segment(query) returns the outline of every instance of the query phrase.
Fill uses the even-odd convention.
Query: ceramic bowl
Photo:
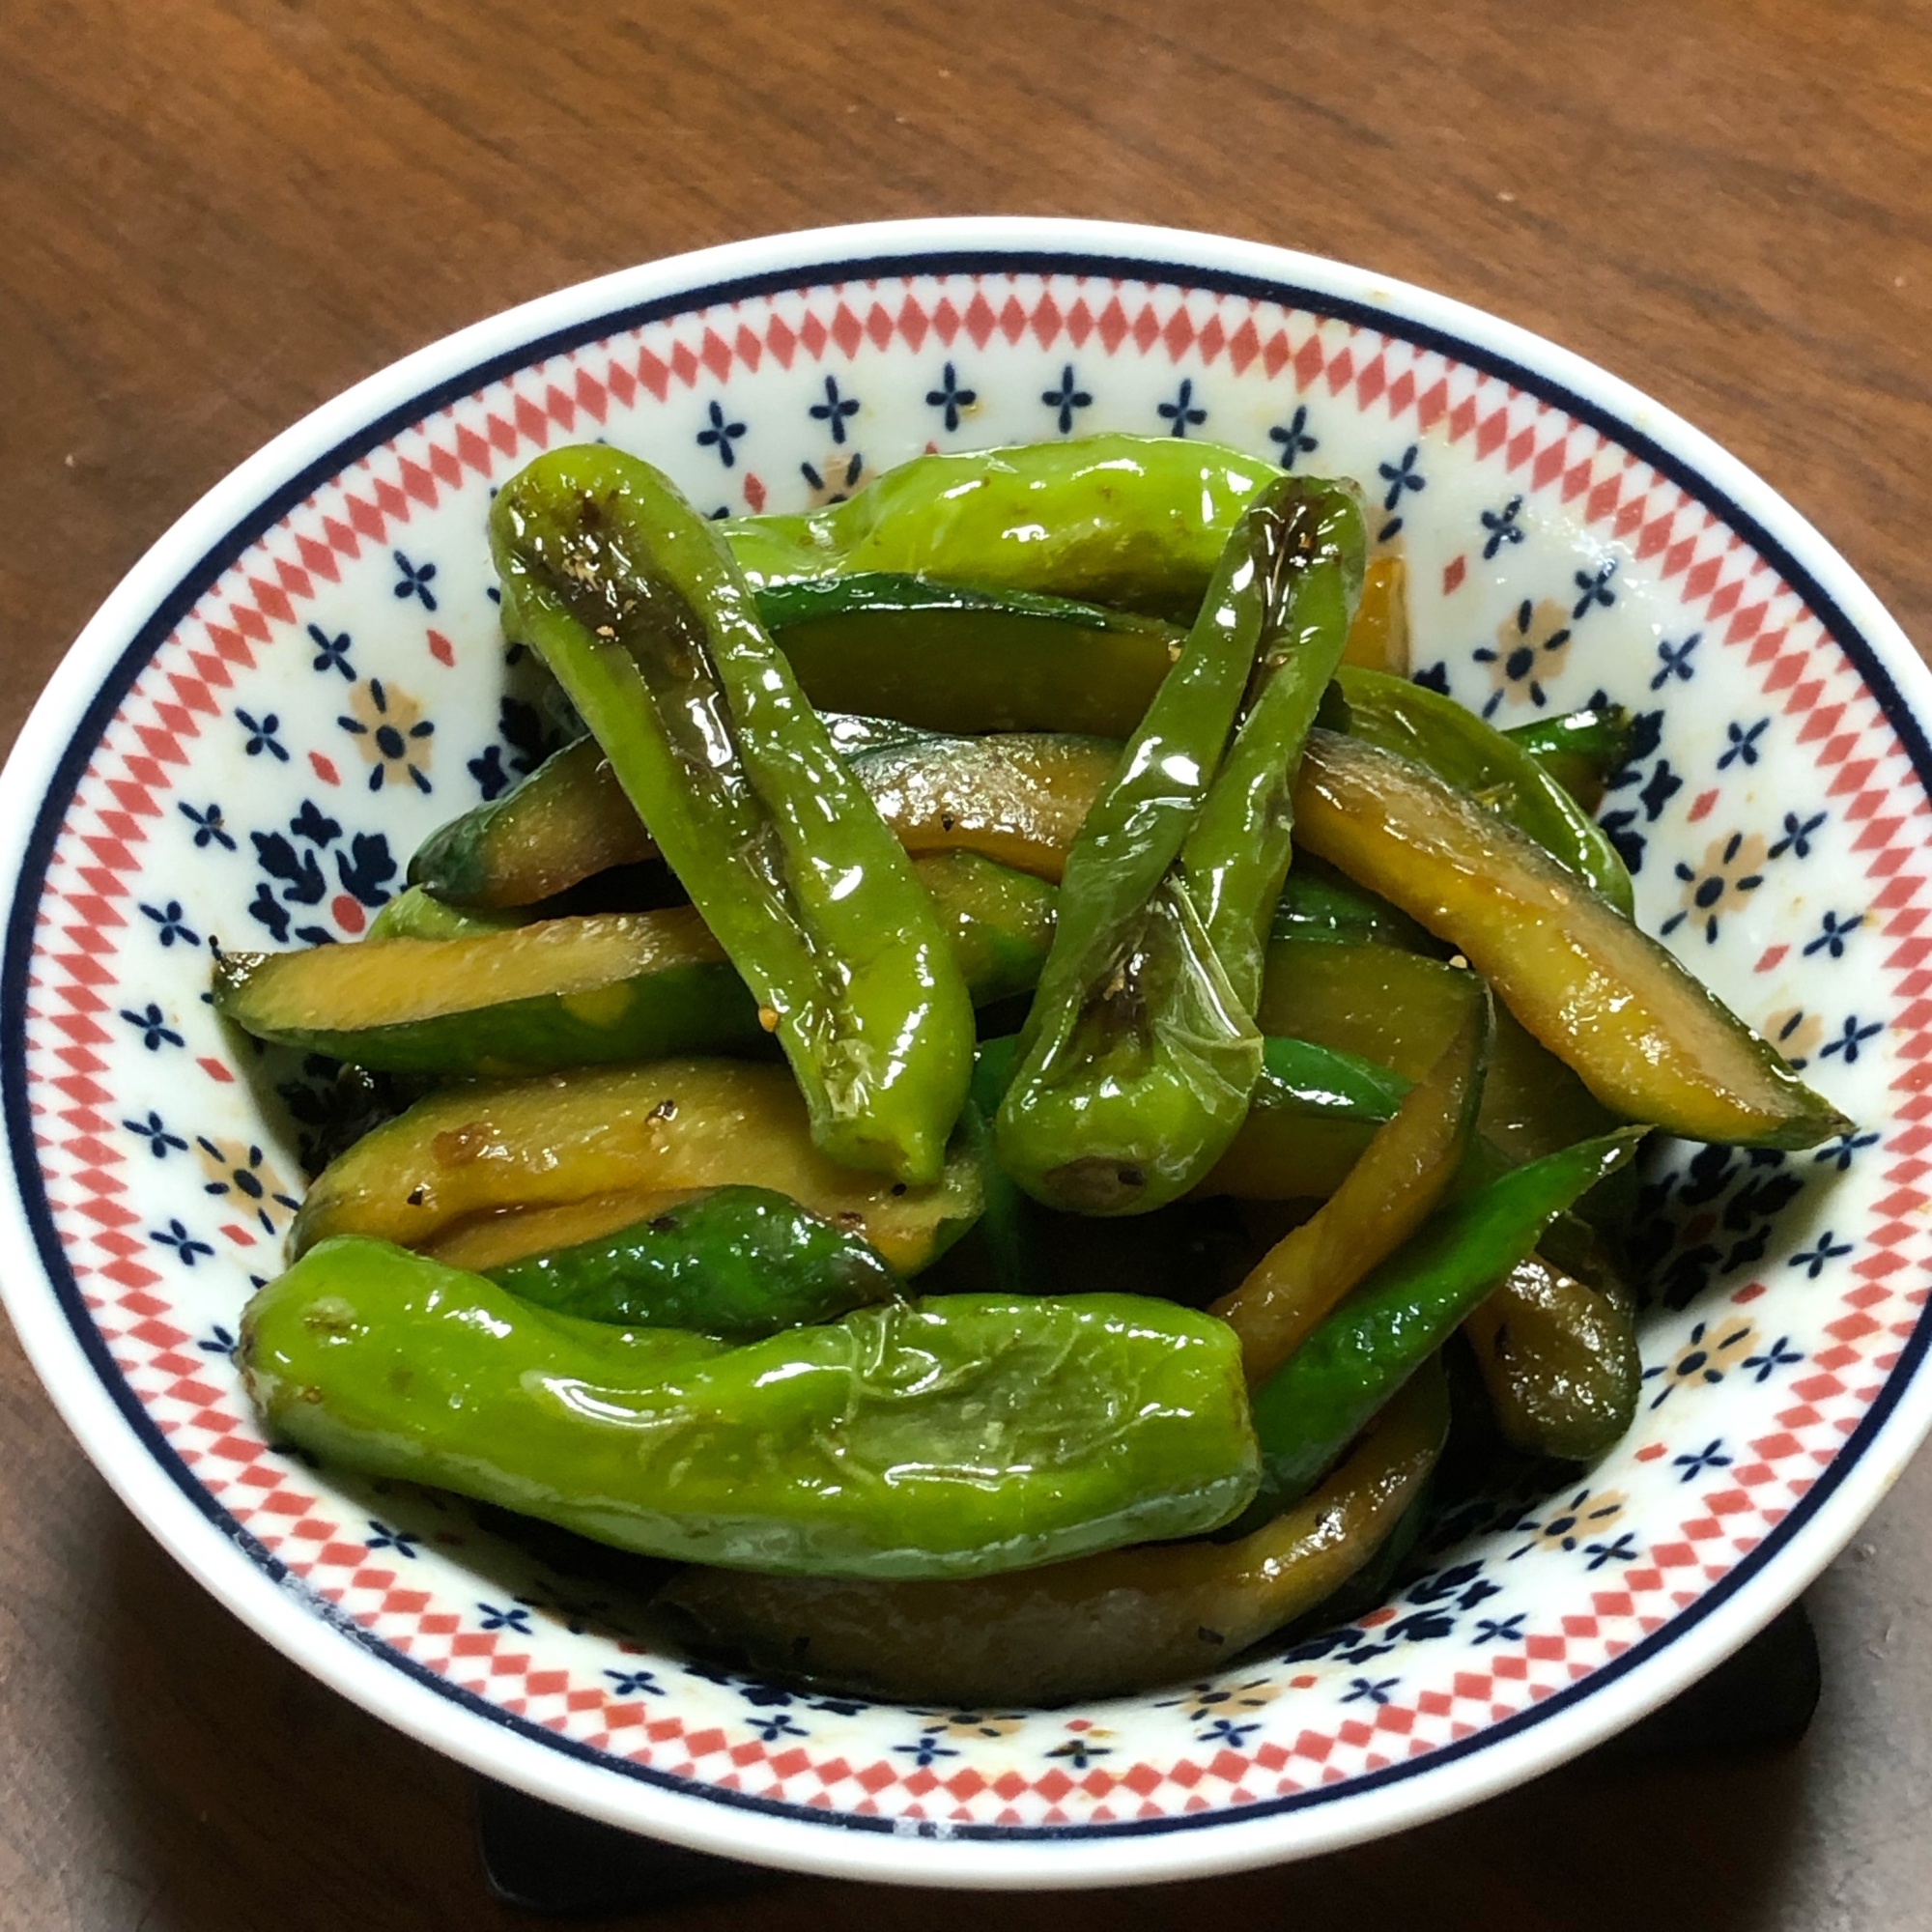
[[[0,1216],[0,1271],[14,1321],[65,1418],[134,1512],[214,1594],[301,1665],[390,1722],[489,1775],[601,1819],[731,1857],[904,1883],[1050,1886],[1178,1877],[1293,1858],[1409,1826],[1532,1776],[1633,1721],[1733,1650],[1814,1577],[1886,1490],[1932,1418],[1924,1362],[1932,1023],[1926,674],[1895,625],[1836,554],[1763,482],[1639,392],[1560,350],[1467,307],[1335,264],[1232,240],[1074,222],[976,218],[782,236],[639,268],[526,305],[428,348],[329,403],[246,463],[184,517],[120,585],[58,670],[5,772],[5,1108],[13,1158]],[[1105,428],[1205,437],[1364,484],[1377,546],[1407,557],[1416,674],[1506,726],[1607,694],[1642,716],[1640,746],[1601,814],[1635,875],[1640,918],[1860,1123],[1852,1135],[1804,1154],[1661,1148],[1647,1165],[1638,1241],[1655,1268],[1639,1419],[1619,1448],[1553,1492],[1495,1497],[1435,1529],[1424,1574],[1369,1615],[1152,1695],[1051,1712],[918,1710],[798,1692],[652,1650],[597,1552],[425,1492],[349,1479],[265,1441],[228,1354],[250,1286],[272,1273],[326,1100],[312,1069],[225,1036],[206,1002],[211,949],[355,939],[429,830],[528,770],[541,733],[500,640],[484,528],[492,490],[540,448],[598,437],[645,454],[718,515],[823,502],[916,452],[1048,439]]]

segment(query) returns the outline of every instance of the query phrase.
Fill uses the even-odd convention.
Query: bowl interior
[[[98,695],[73,730],[25,878],[8,973],[28,1019],[5,1068],[10,1122],[51,1281],[12,1293],[55,1295],[152,1456],[234,1535],[235,1559],[286,1578],[288,1614],[322,1621],[473,1722],[474,1756],[516,1734],[608,1779],[607,1812],[664,1827],[666,1796],[889,1833],[938,1832],[965,1842],[1168,1833],[1272,1815],[1278,1856],[1311,1814],[1395,1780],[1428,1776],[1595,1696],[1764,1571],[1903,1395],[1923,1292],[1927,908],[1924,785],[1873,653],[1722,497],[1627,425],[1494,353],[1339,295],[1121,263],[924,259],[784,274],[594,317],[529,355],[460,369],[412,408],[317,459],[125,639],[102,641]],[[483,526],[492,490],[543,446],[600,438],[647,456],[718,515],[824,503],[913,453],[1067,436],[1109,427],[1211,439],[1363,483],[1378,549],[1406,557],[1416,674],[1506,726],[1606,694],[1641,715],[1640,754],[1616,778],[1601,816],[1636,876],[1640,918],[1861,1124],[1840,1142],[1798,1155],[1666,1147],[1647,1166],[1637,1239],[1655,1273],[1639,1422],[1601,1464],[1437,1522],[1425,1574],[1348,1623],[1280,1640],[1213,1678],[1142,1698],[1050,1712],[924,1710],[811,1694],[710,1668],[643,1640],[619,1562],[424,1490],[355,1481],[263,1440],[227,1354],[250,1287],[270,1274],[332,1100],[321,1068],[224,1033],[206,1003],[210,949],[355,940],[430,829],[529,771],[546,747],[526,670],[502,647]]]

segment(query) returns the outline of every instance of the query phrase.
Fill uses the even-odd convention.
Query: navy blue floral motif
[[[1593,1574],[1611,1561],[1628,1562],[1635,1559],[1637,1552],[1633,1532],[1623,1531],[1610,1543],[1591,1542],[1584,1546],[1584,1553],[1591,1559],[1584,1567]]]
[[[959,1755],[958,1749],[941,1743],[942,1730],[923,1732],[915,1743],[892,1747],[895,1753],[911,1756],[917,1768],[924,1770],[940,1758]]]
[[[849,1698],[825,1698],[812,1701],[806,1707],[810,1710],[844,1717],[853,1716],[873,1707],[864,1700]]]
[[[781,1711],[761,1715],[749,1719],[751,1727],[764,1744],[774,1744],[782,1736],[802,1738],[811,1735],[809,1728],[794,1722],[789,1713]]]
[[[1819,1236],[1815,1248],[1788,1257],[1787,1266],[1804,1266],[1809,1279],[1816,1279],[1828,1264],[1853,1251],[1854,1242],[1833,1242],[1833,1230],[1828,1229]]]
[[[507,1607],[499,1607],[479,1600],[477,1606],[480,1616],[481,1628],[485,1631],[508,1630],[524,1635],[533,1634],[529,1621],[530,1609],[520,1604]]]
[[[1759,1352],[1746,1358],[1743,1365],[1745,1369],[1754,1371],[1754,1380],[1761,1385],[1779,1368],[1792,1365],[1804,1359],[1804,1351],[1789,1348],[1789,1336],[1781,1336]]]
[[[1203,407],[1193,404],[1193,384],[1191,379],[1182,379],[1175,402],[1157,405],[1157,414],[1169,422],[1171,436],[1185,437],[1190,426],[1198,426],[1207,420],[1208,411]]]
[[[1402,1641],[1423,1641],[1442,1638],[1454,1634],[1457,1620],[1453,1615],[1439,1609],[1423,1609],[1406,1614],[1384,1626],[1381,1633],[1390,1638]]]
[[[225,829],[222,810],[218,804],[211,803],[203,811],[184,802],[179,805],[180,811],[196,827],[193,842],[197,849],[205,849],[212,841],[227,851],[237,850],[236,841]]]
[[[1687,682],[1695,674],[1691,657],[1703,637],[1700,631],[1691,633],[1680,643],[1673,644],[1668,639],[1659,640],[1657,651],[1662,667],[1651,678],[1649,687],[1652,692],[1659,691],[1674,677]]]
[[[1847,1065],[1856,1064],[1860,1058],[1862,1044],[1883,1031],[1883,1022],[1876,1021],[1861,1025],[1856,1015],[1848,1015],[1843,1021],[1840,1035],[1823,1045],[1820,1057],[1842,1055]]]
[[[1280,1662],[1302,1662],[1331,1658],[1351,1664],[1360,1664],[1391,1652],[1395,1645],[1366,1640],[1369,1633],[1362,1627],[1341,1626],[1297,1641],[1280,1653]]]
[[[384,883],[395,875],[398,867],[389,850],[386,836],[382,834],[355,834],[346,851],[337,851],[334,856],[338,878],[343,888],[364,905],[373,908],[385,904],[391,895]]]
[[[212,1245],[192,1236],[180,1219],[170,1218],[166,1230],[149,1230],[149,1238],[157,1244],[172,1249],[184,1266],[192,1268],[199,1257],[213,1257],[215,1251]]]
[[[1802,1070],[1808,1065],[1808,1057],[1801,1054],[1792,1045],[1788,1045],[1807,1018],[1805,1011],[1801,1009],[1792,1011],[1780,1024],[1775,1038],[1789,1066],[1795,1070]]]
[[[1734,1459],[1721,1452],[1721,1438],[1715,1438],[1702,1449],[1673,1457],[1673,1466],[1682,1471],[1681,1482],[1688,1484],[1709,1469],[1729,1466]]]
[[[653,1672],[644,1669],[621,1670],[607,1669],[602,1673],[612,1682],[611,1695],[618,1697],[666,1694],[665,1689]]]
[[[1492,1641],[1520,1642],[1525,1634],[1522,1628],[1527,1612],[1519,1611],[1499,1620],[1486,1618],[1478,1620],[1472,1642],[1479,1646]]]
[[[1842,1134],[1814,1151],[1812,1157],[1815,1162],[1832,1161],[1839,1172],[1847,1171],[1858,1152],[1878,1143],[1881,1137],[1877,1131],[1859,1133],[1854,1131]]]
[[[244,749],[247,755],[255,756],[267,750],[278,762],[288,762],[290,754],[279,741],[280,721],[276,713],[266,714],[259,722],[246,711],[238,707],[235,716],[248,734]]]
[[[836,377],[827,374],[824,380],[824,401],[810,407],[809,413],[813,420],[827,423],[835,444],[842,445],[846,440],[846,420],[860,412],[861,404],[856,398],[841,397]]]
[[[1608,586],[1618,568],[1618,559],[1610,558],[1602,562],[1594,572],[1580,571],[1574,574],[1574,584],[1582,594],[1571,610],[1572,622],[1579,622],[1597,607],[1607,608],[1615,605],[1616,593]]]
[[[392,1549],[398,1558],[412,1560],[419,1554],[415,1545],[421,1540],[418,1534],[390,1526],[378,1520],[370,1519],[366,1547],[371,1550],[385,1548]]]
[[[148,1142],[151,1153],[156,1158],[165,1158],[170,1150],[185,1151],[188,1146],[185,1139],[167,1130],[158,1113],[151,1110],[144,1122],[126,1118],[121,1123],[126,1130]]]
[[[1783,817],[1783,837],[1769,847],[1768,856],[1776,859],[1790,849],[1800,860],[1809,857],[1810,838],[1828,819],[1828,812],[1820,810],[1807,819],[1802,819],[1798,813],[1787,811]]]
[[[1446,661],[1439,661],[1435,665],[1416,671],[1412,675],[1411,681],[1421,687],[1435,691],[1443,696],[1449,696],[1450,686]]]
[[[1389,1703],[1389,1693],[1401,1681],[1398,1675],[1372,1681],[1362,1675],[1350,1679],[1350,1689],[1339,1701],[1344,1704],[1366,1700],[1379,1706]]]
[[[1458,1608],[1466,1611],[1498,1593],[1501,1587],[1483,1576],[1485,1564],[1477,1559],[1452,1566],[1435,1575],[1421,1578],[1406,1592],[1406,1602],[1416,1605],[1453,1605]]]
[[[1767,716],[1746,729],[1734,721],[1726,725],[1728,748],[1718,759],[1718,770],[1725,770],[1735,761],[1740,759],[1747,766],[1756,764],[1759,755],[1757,741],[1769,726],[1770,720]]]
[[[179,1047],[185,1044],[183,1036],[166,1024],[166,1016],[159,1006],[152,1002],[142,1010],[121,1009],[119,1017],[142,1034],[143,1046],[150,1051],[157,1051],[164,1043]]]
[[[1044,1756],[1069,1761],[1075,1770],[1084,1771],[1088,1769],[1092,1761],[1101,1756],[1112,1754],[1112,1747],[1094,1742],[1084,1734],[1071,1737],[1047,1750]]]
[[[1410,442],[1396,464],[1382,463],[1378,464],[1378,473],[1388,486],[1382,497],[1382,507],[1385,513],[1398,513],[1406,493],[1421,492],[1428,483],[1418,468],[1419,445]],[[1401,514],[1391,514],[1376,534],[1377,542],[1387,542],[1404,526]]]
[[[940,386],[926,393],[925,399],[927,406],[943,410],[945,426],[949,433],[957,432],[961,412],[974,406],[978,400],[977,391],[959,384],[953,363],[945,363]]]
[[[1519,545],[1526,539],[1526,531],[1518,520],[1525,499],[1521,495],[1516,495],[1500,511],[1483,510],[1480,517],[1482,526],[1488,533],[1481,553],[1485,561],[1492,560],[1504,545]]]
[[[722,405],[714,399],[708,406],[708,427],[698,432],[696,440],[700,447],[715,447],[724,468],[732,469],[736,462],[735,441],[745,436],[748,427],[743,421],[729,421]]]
[[[179,900],[171,899],[160,909],[142,902],[139,907],[140,911],[157,925],[159,942],[163,948],[169,948],[178,941],[189,948],[200,945],[199,935],[185,923],[184,910]]]
[[[838,479],[842,487],[826,498],[830,502],[843,501],[850,491],[858,482],[864,470],[864,456],[855,451],[843,465],[842,475]],[[825,476],[810,462],[802,462],[800,466],[801,473],[814,492],[824,492],[829,487]]]
[[[1070,434],[1075,412],[1090,407],[1094,401],[1091,393],[1076,386],[1074,364],[1065,364],[1058,388],[1042,391],[1040,399],[1043,404],[1057,411],[1058,429],[1062,435]]]
[[[198,1340],[196,1346],[203,1351],[225,1356],[231,1354],[238,1345],[238,1339],[235,1334],[220,1323],[212,1325],[209,1335]]]
[[[319,808],[312,800],[304,799],[299,810],[289,822],[291,832],[310,843],[319,846],[327,846],[341,835],[341,825]]]
[[[1280,446],[1278,461],[1284,469],[1293,471],[1297,456],[1319,448],[1319,440],[1306,432],[1310,413],[1305,404],[1298,404],[1287,424],[1269,427],[1268,439]]]
[[[1236,1750],[1241,1748],[1247,1737],[1264,1728],[1260,1721],[1237,1722],[1229,1717],[1213,1719],[1205,1728],[1197,1732],[1197,1742],[1203,1744],[1218,1744]]]
[[[1822,951],[1828,951],[1833,959],[1842,958],[1847,936],[1864,923],[1864,914],[1856,914],[1841,922],[1834,912],[1829,910],[1823,914],[1820,935],[1807,943],[1802,949],[1804,956],[1810,956]]]
[[[331,638],[317,624],[311,622],[307,627],[308,635],[318,648],[311,668],[323,673],[334,668],[347,681],[354,682],[356,675],[349,661],[352,639],[350,634],[345,631]],[[407,584],[399,594],[408,595],[410,590]],[[434,575],[434,566],[430,566],[430,574]]]
[[[400,577],[393,588],[394,597],[400,601],[415,598],[426,611],[433,612],[438,609],[437,597],[428,586],[437,576],[437,565],[432,561],[416,567],[401,550],[394,550],[392,555]],[[352,681],[354,675],[345,665],[343,668]]]

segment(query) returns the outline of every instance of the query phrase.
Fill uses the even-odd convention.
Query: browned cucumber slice
[[[1359,740],[1317,729],[1310,737],[1295,792],[1297,840],[1456,946],[1535,1037],[1576,1070],[1600,1100],[1625,1116],[1701,1141],[1804,1149],[1846,1129],[1847,1120],[1797,1078],[1777,1054],[1657,943],[1522,834],[1418,765]],[[1292,1017],[1263,1021],[1282,1032],[1308,1032]]]
[[[924,1267],[981,1212],[985,1189],[978,1156],[962,1137],[955,1142],[939,1181],[917,1187],[832,1163],[812,1146],[802,1097],[787,1068],[767,1063],[678,1059],[636,1067],[586,1069],[514,1083],[474,1083],[436,1093],[357,1142],[318,1177],[289,1236],[292,1257],[330,1235],[363,1233],[477,1269],[611,1232],[699,1190],[738,1184],[774,1189],[867,1241],[903,1276]]]

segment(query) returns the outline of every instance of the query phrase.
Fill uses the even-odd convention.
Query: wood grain
[[[59,653],[120,575],[182,509],[276,429],[399,354],[503,305],[628,263],[753,233],[859,218],[953,212],[1069,213],[1203,227],[1317,250],[1438,288],[1549,334],[1651,390],[1757,468],[1840,547],[1915,636],[1932,637],[1924,452],[1932,443],[1932,12],[1925,5],[1649,0],[1591,8],[1235,0],[1208,10],[1132,0],[976,0],[975,6],[676,0],[566,7],[540,0],[9,0],[0,85],[0,740],[10,740]],[[10,1338],[0,1345],[0,1927],[474,1927],[522,1922],[484,1897],[470,1850],[466,1777],[313,1685],[235,1624],[145,1539],[69,1443]],[[1013,1926],[1186,1926],[1213,1918],[1341,1926],[1886,1926],[1918,1923],[1932,1861],[1908,1821],[1932,1800],[1932,1472],[1912,1473],[1813,1598],[1826,1652],[1827,1706],[1804,1748],[1773,1761],[1650,1776],[1583,1767],[1403,1840],[1284,1871],[1159,1890],[1009,1902]],[[984,1905],[801,1882],[670,1919],[783,1932],[839,1918],[964,1932]]]

